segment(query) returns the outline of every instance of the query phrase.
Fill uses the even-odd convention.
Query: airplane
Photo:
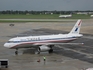
[[[72,15],[61,15],[58,17],[63,18],[72,17]]]
[[[78,44],[78,43],[68,43],[82,37],[83,35],[79,33],[80,31],[81,23],[82,23],[81,19],[79,19],[74,26],[71,31],[67,34],[59,34],[47,35],[33,36],[18,37],[13,38],[9,40],[9,41],[4,44],[4,48],[5,47],[12,49],[16,49],[15,54],[18,54],[18,49],[21,48],[29,48],[38,46],[38,54],[41,52],[45,51],[49,51],[47,52],[52,53],[53,52],[53,48],[51,48],[55,46],[55,45],[70,44]],[[83,44],[84,43],[80,43],[79,44]]]
[[[93,17],[93,15],[90,15],[90,17]]]

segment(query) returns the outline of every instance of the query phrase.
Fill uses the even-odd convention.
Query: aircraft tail
[[[76,23],[72,29],[69,34],[79,34],[82,21],[79,19]]]

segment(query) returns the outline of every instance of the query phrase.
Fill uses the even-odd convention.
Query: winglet
[[[79,34],[82,21],[81,20],[80,18],[76,23],[74,27],[72,29],[69,34]]]

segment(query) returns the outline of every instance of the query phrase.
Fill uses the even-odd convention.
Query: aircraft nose
[[[10,47],[8,43],[5,43],[4,46],[5,47],[9,48]]]
[[[4,47],[7,47],[7,44],[5,42]]]

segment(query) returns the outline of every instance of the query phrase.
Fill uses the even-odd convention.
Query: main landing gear
[[[47,52],[52,53],[53,53],[53,49],[51,49]]]
[[[18,48],[16,48],[15,55],[18,55]]]
[[[52,48],[47,52],[52,53],[53,53],[53,49],[54,45],[50,45],[49,47]]]
[[[40,54],[40,52],[39,50],[37,54]]]

